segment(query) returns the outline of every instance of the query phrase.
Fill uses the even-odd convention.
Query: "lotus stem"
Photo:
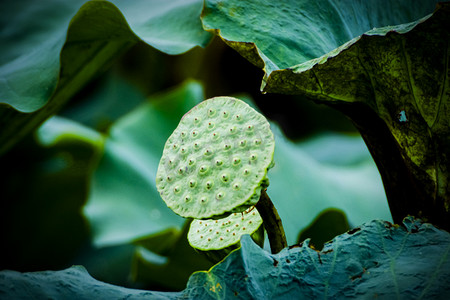
[[[256,208],[260,214],[263,220],[264,227],[267,233],[272,253],[275,254],[279,252],[287,246],[287,242],[282,222],[275,207],[264,189],[261,194],[260,199],[256,205]]]

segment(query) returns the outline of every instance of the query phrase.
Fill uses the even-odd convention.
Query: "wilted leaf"
[[[77,1],[45,1],[44,3],[32,1],[20,2],[3,1],[0,7],[0,23],[3,29],[0,35],[1,50],[0,73],[0,115],[3,130],[0,137],[0,153],[7,149],[56,111],[87,82],[110,65],[113,59],[140,40],[164,52],[171,54],[179,54],[188,50],[195,46],[206,46],[211,36],[202,29],[199,17],[202,4],[199,0],[169,2],[165,1],[150,2],[144,1],[87,1]]]
[[[449,58],[448,43],[450,36],[449,3],[440,3],[433,14],[434,1],[382,1],[355,1],[330,4],[317,0],[313,6],[286,1],[275,7],[267,2],[225,2],[208,1],[202,17],[206,28],[215,29],[228,44],[235,48],[244,56],[267,70],[262,89],[266,92],[302,94],[312,99],[324,102],[340,110],[349,116],[361,132],[379,168],[385,186],[394,220],[398,222],[408,214],[422,216],[445,228],[450,228],[450,180],[449,169],[450,129],[448,125],[450,119],[448,62]],[[370,29],[387,25],[397,25],[385,27]]]

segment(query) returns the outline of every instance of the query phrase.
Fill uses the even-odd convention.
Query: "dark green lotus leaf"
[[[341,210],[335,209],[326,209],[317,216],[309,226],[303,229],[300,233],[298,239],[298,243],[302,242],[308,238],[310,239],[310,245],[318,250],[322,250],[324,244],[329,241],[336,236],[340,234],[344,233],[350,229],[350,227],[345,214]]]
[[[337,237],[319,252],[310,248],[307,241],[300,246],[287,248],[275,255],[270,254],[257,246],[247,235],[241,239],[241,249],[234,252],[223,262],[215,266],[208,272],[197,272],[191,277],[184,295],[194,299],[225,299],[237,297],[248,299],[276,299],[285,298],[328,299],[395,298],[401,297],[431,299],[447,299],[450,295],[450,260],[448,254],[450,250],[450,233],[435,228],[429,224],[424,224],[412,219],[405,219],[404,226],[393,225],[387,222],[373,221]]]
[[[74,266],[61,271],[46,271],[31,273],[22,273],[7,270],[0,272],[0,296],[12,299],[94,299],[162,299],[175,298],[179,293],[156,292],[130,289],[105,283],[92,278],[83,266]]]
[[[143,238],[134,243],[139,245],[133,257],[131,268],[131,276],[133,280],[138,283],[144,283],[152,287],[156,285],[158,289],[173,290],[180,290],[184,289],[191,274],[196,271],[207,270],[211,268],[213,264],[205,257],[192,248],[189,244],[187,238],[188,231],[190,227],[190,221],[186,221],[182,231],[175,235],[170,236],[166,239],[159,242],[157,236],[148,238]],[[163,251],[157,246],[162,245],[169,246]],[[162,233],[161,237],[168,234]]]
[[[432,12],[437,1],[416,1],[412,2],[407,0],[395,1],[384,0],[380,1],[373,0],[367,1],[332,1],[324,0],[312,1],[284,0],[275,2],[270,0],[230,1],[206,0],[202,14],[202,19],[205,29],[215,31],[223,40],[251,62],[265,70],[268,77],[272,71],[288,68],[321,56],[340,46],[350,40],[375,27],[400,24],[413,21]]]
[[[61,271],[51,272],[21,273],[7,270],[0,272],[0,294],[16,299],[37,298],[98,299],[123,298],[138,299],[144,298],[161,299],[269,299],[292,298],[321,299],[356,299],[367,298],[396,299],[400,298],[443,299],[450,297],[450,234],[431,225],[408,217],[401,226],[381,221],[372,221],[337,237],[319,252],[309,247],[307,240],[299,246],[289,247],[274,255],[267,252],[255,244],[247,234],[241,238],[241,248],[233,252],[223,261],[208,271],[194,273],[189,280],[186,289],[180,292],[154,292],[128,289],[103,283],[94,279],[81,267],[74,267]]]
[[[0,108],[1,128],[8,128],[0,134],[0,152],[5,151],[24,135],[36,127],[49,116],[54,113],[87,82],[110,65],[113,59],[140,40],[168,54],[180,54],[196,46],[204,46],[210,41],[210,34],[203,30],[199,18],[202,2],[198,0],[180,1],[115,1],[53,1],[42,2],[28,1],[24,2],[2,1],[0,5],[0,22],[2,29],[0,36],[2,47],[0,51]]]
[[[319,0],[305,8],[286,0],[269,14],[270,4],[232,1],[224,2],[208,1],[202,17],[206,28],[216,29],[221,36],[251,61],[256,61],[267,69],[263,85],[264,92],[292,94],[301,94],[339,109],[350,117],[362,134],[380,170],[394,219],[397,223],[408,214],[421,216],[445,228],[450,228],[450,149],[450,118],[448,62],[449,58],[448,45],[450,38],[450,4],[446,2],[440,3],[431,15],[435,1],[382,1],[354,1],[326,4]],[[323,46],[323,50],[312,49],[309,45]],[[323,22],[322,15],[328,15],[330,22]],[[279,50],[275,45],[284,45],[285,51]],[[247,51],[250,46],[258,51]],[[304,35],[305,28],[311,31]],[[321,12],[316,11],[320,5]]]

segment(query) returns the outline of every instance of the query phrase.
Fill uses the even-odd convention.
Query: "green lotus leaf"
[[[159,165],[156,178],[156,184],[161,196],[168,206],[176,213],[184,217],[190,217],[200,219],[228,213],[241,206],[252,206],[258,201],[262,188],[269,184],[266,178],[267,170],[273,165],[274,139],[269,124],[263,115],[257,112],[245,103],[238,99],[229,97],[216,97],[202,102],[184,115],[178,126],[166,142]]]
[[[51,115],[58,111],[69,99],[94,77],[103,71],[121,54],[140,40],[159,50],[169,54],[180,54],[196,46],[205,46],[212,36],[203,30],[199,18],[203,2],[198,0],[182,1],[112,1],[87,1],[83,0],[65,1],[53,0],[42,2],[28,0],[19,2],[5,1],[0,2],[0,22],[2,29],[0,37],[0,116],[2,123],[8,125],[0,134],[0,152],[4,152]]]
[[[203,21],[206,28],[213,29],[231,46],[235,48],[245,57],[265,69],[266,73],[263,84],[263,92],[301,94],[307,98],[327,104],[338,109],[350,117],[363,136],[380,170],[394,221],[399,222],[408,214],[420,216],[444,228],[450,229],[450,177],[449,172],[450,126],[448,62],[449,58],[448,47],[450,22],[449,16],[450,2],[439,3],[433,13],[436,1],[381,1],[362,1],[342,2],[317,1],[311,6],[309,2],[283,1],[275,6],[268,1],[225,2],[207,1],[203,13]]]
[[[244,235],[241,240],[241,248],[232,252],[226,259],[207,272],[197,272],[192,275],[185,290],[178,292],[157,292],[128,289],[103,283],[94,279],[81,267],[74,267],[61,271],[52,271],[24,273],[6,270],[0,272],[0,293],[11,298],[35,298],[39,295],[43,298],[109,299],[113,298],[192,299],[263,299],[296,298],[301,297],[310,299],[397,298],[447,299],[450,295],[450,260],[448,254],[450,247],[450,234],[431,225],[408,217],[401,226],[382,221],[371,221],[335,238],[320,251],[310,248],[307,241],[295,247],[287,248],[277,254],[270,254],[256,245],[248,235]]]

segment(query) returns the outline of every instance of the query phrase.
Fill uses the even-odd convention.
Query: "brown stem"
[[[279,252],[286,247],[287,247],[287,243],[283,227],[282,222],[271,200],[264,189],[261,194],[260,199],[256,205],[256,208],[262,217],[264,226],[268,235],[269,240],[272,253],[275,254]]]

